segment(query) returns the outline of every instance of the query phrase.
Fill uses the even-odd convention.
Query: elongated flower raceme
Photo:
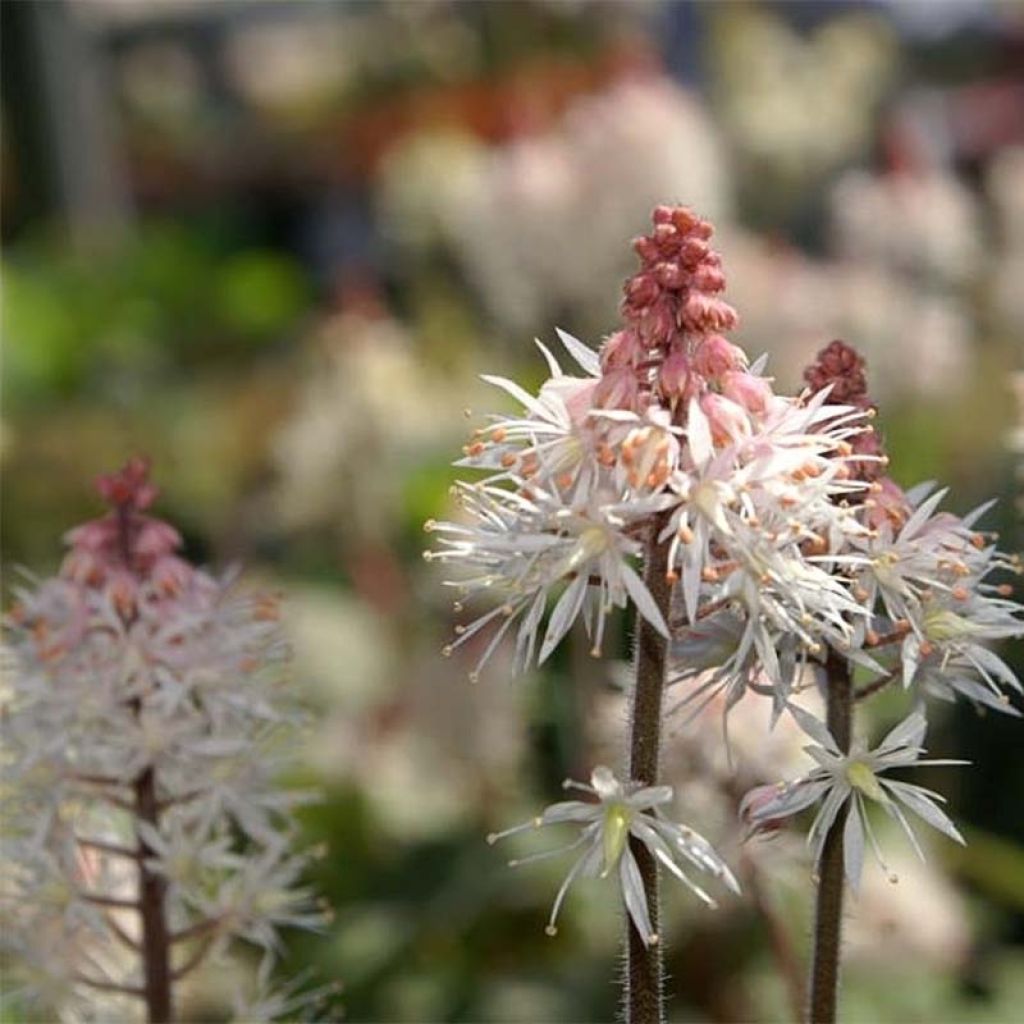
[[[775,827],[783,819],[819,803],[820,807],[807,836],[817,862],[829,831],[843,806],[850,806],[843,829],[845,874],[850,885],[856,891],[861,877],[866,836],[881,867],[888,872],[868,816],[869,803],[879,804],[902,828],[920,858],[925,856],[906,814],[908,810],[930,826],[963,845],[964,839],[938,805],[944,798],[923,787],[883,776],[887,770],[925,765],[964,765],[967,761],[944,759],[921,759],[922,745],[927,727],[925,716],[918,710],[896,725],[872,751],[857,745],[847,754],[841,752],[834,738],[818,719],[792,704],[789,709],[802,729],[817,742],[804,748],[818,765],[799,780],[749,794],[741,810],[755,830],[768,825]]]
[[[579,829],[579,836],[568,846],[510,861],[512,867],[575,851],[581,851],[558,890],[546,930],[549,935],[556,935],[558,915],[570,887],[579,877],[616,877],[629,916],[648,947],[659,942],[658,933],[653,929],[637,864],[628,842],[631,836],[643,844],[663,867],[708,905],[715,906],[714,898],[687,876],[683,866],[708,873],[738,894],[738,882],[710,844],[692,828],[669,821],[662,808],[673,801],[672,786],[640,787],[620,782],[607,767],[599,766],[592,772],[590,785],[568,780],[564,786],[582,791],[598,801],[570,800],[551,805],[538,817],[522,825],[488,836],[489,843],[550,825],[572,824]]]
[[[515,636],[518,668],[548,656],[576,618],[583,616],[596,654],[601,650],[606,614],[630,600],[662,634],[668,627],[633,568],[653,515],[672,511],[664,539],[672,537],[669,573],[682,584],[685,608],[691,623],[710,602],[725,600],[752,625],[750,642],[769,643],[757,625],[798,632],[810,646],[854,632],[844,616],[857,610],[846,583],[803,558],[807,545],[829,546],[835,538],[860,529],[850,509],[866,486],[845,467],[863,423],[861,409],[828,403],[824,393],[809,401],[775,396],[769,379],[720,333],[735,324],[736,314],[718,295],[724,284],[720,262],[708,245],[711,227],[688,211],[658,208],[652,235],[635,243],[645,268],[626,284],[623,312],[627,325],[595,352],[562,330],[558,337],[581,376],[569,376],[546,346],[538,342],[552,375],[535,396],[504,377],[483,377],[521,405],[522,415],[496,415],[468,441],[458,466],[484,475],[455,489],[465,520],[427,524],[441,539],[441,549],[427,554],[461,573],[450,581],[464,597],[491,596],[495,605],[458,630],[452,651],[489,626],[491,634],[473,671],[474,677],[503,638]],[[548,604],[557,597],[549,626],[541,633]]]
[[[268,968],[278,949],[278,928],[319,926],[325,917],[301,879],[308,857],[295,851],[297,828],[292,811],[310,795],[281,788],[277,777],[291,763],[301,714],[287,693],[287,654],[275,600],[198,570],[179,556],[180,537],[170,525],[146,513],[156,496],[145,462],[133,460],[121,472],[100,479],[99,489],[112,511],[68,533],[69,551],[58,576],[16,587],[17,602],[5,619],[7,658],[3,727],[4,822],[7,863],[3,878],[4,940],[14,946],[15,963],[48,1012],[69,1016],[91,1013],[98,1019],[132,1019],[132,1000],[144,999],[153,1020],[172,1016],[172,984],[239,937],[263,949]]]

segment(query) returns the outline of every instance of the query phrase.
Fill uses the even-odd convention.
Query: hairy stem
[[[139,851],[139,902],[142,921],[142,946],[144,966],[144,994],[149,1024],[166,1024],[172,1020],[172,1006],[170,954],[170,937],[165,915],[165,880],[149,869],[143,860],[152,852],[140,838]],[[154,770],[150,766],[140,776],[135,785],[137,818],[158,828],[159,814]]]
[[[662,701],[667,659],[667,640],[638,613],[637,617],[635,667],[629,758],[629,778],[634,782],[648,787],[657,783],[659,765]],[[627,926],[625,1013],[626,1024],[659,1024],[663,1021],[662,956],[659,944],[646,945],[630,919]],[[664,619],[669,620],[671,585],[667,579],[669,542],[659,543],[657,538],[665,524],[665,514],[654,517],[645,552],[644,580]],[[645,845],[631,837],[630,848],[636,860],[644,886],[652,927],[656,933],[658,926],[658,875],[656,862]]]
[[[842,907],[844,888],[844,864],[843,831],[849,807],[845,804],[837,816],[826,838],[817,870],[819,876],[813,941],[811,981],[808,1008],[808,1021],[812,1024],[834,1024],[836,1017],[840,961]],[[850,747],[853,703],[853,693],[849,665],[843,657],[830,650],[826,664],[827,683],[826,700],[827,725],[842,752],[847,753]]]

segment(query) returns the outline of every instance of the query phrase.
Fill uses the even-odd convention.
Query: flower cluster
[[[293,753],[287,742],[300,718],[283,693],[287,653],[272,597],[239,593],[233,583],[196,569],[177,554],[182,539],[170,525],[145,513],[157,495],[144,461],[135,460],[97,485],[111,512],[68,533],[69,552],[57,576],[16,588],[16,603],[5,619],[8,669],[4,690],[3,741],[5,868],[3,895],[6,939],[13,943],[29,984],[54,1012],[80,1012],[94,1000],[122,999],[146,994],[142,952],[162,945],[172,982],[238,937],[262,947],[269,967],[279,926],[313,926],[324,917],[300,880],[307,858],[294,852],[293,808],[308,797],[282,789],[277,778]]]
[[[649,233],[632,243],[642,266],[624,285],[623,324],[596,352],[561,330],[558,337],[581,372],[570,377],[540,341],[551,375],[535,396],[504,377],[484,377],[521,405],[520,413],[495,416],[468,441],[458,466],[482,475],[453,489],[464,514],[458,521],[426,524],[441,546],[425,555],[455,570],[456,611],[481,596],[492,605],[457,630],[447,655],[492,629],[471,673],[472,679],[505,638],[513,639],[518,669],[547,658],[579,618],[599,655],[608,613],[629,603],[670,645],[671,679],[684,703],[722,698],[726,712],[750,690],[772,698],[775,719],[789,706],[804,665],[824,669],[831,658],[869,671],[868,693],[898,681],[917,695],[960,696],[1014,713],[1006,692],[1021,686],[988,642],[1023,635],[1022,609],[998,575],[1021,570],[1019,560],[999,553],[991,536],[974,530],[984,507],[964,517],[937,510],[945,492],[924,487],[905,492],[889,475],[861,358],[841,340],[827,346],[806,373],[807,389],[795,397],[777,395],[760,359],[753,364],[727,337],[738,317],[722,296],[726,282],[709,223],[685,208],[658,206]],[[879,798],[859,764],[887,767],[888,760],[849,762],[839,748],[822,742],[820,761],[829,778],[839,779],[828,807],[860,792]],[[658,599],[634,567],[639,554],[662,551],[666,585]],[[919,792],[902,789],[897,797],[932,823],[939,820]],[[636,927],[643,934],[624,873],[620,881]],[[824,777],[799,791],[823,794]],[[855,825],[848,826],[851,856],[856,857]],[[580,873],[594,866],[585,853]]]
[[[867,429],[860,409],[829,403],[826,393],[787,398],[775,394],[770,383],[722,333],[736,323],[736,313],[719,295],[725,283],[719,257],[708,245],[712,227],[686,209],[655,209],[653,231],[634,243],[644,266],[625,285],[624,328],[607,339],[599,355],[563,331],[558,336],[584,375],[568,377],[542,344],[552,375],[535,397],[503,377],[485,377],[522,405],[522,416],[497,416],[467,444],[461,466],[485,472],[484,479],[455,488],[468,521],[426,524],[441,535],[443,549],[426,555],[461,568],[463,577],[451,582],[464,595],[497,595],[497,606],[458,630],[452,651],[493,621],[498,624],[473,673],[477,672],[515,622],[518,662],[523,668],[538,650],[542,662],[581,615],[599,654],[606,614],[629,600],[666,637],[669,625],[632,566],[655,523],[661,541],[671,543],[669,581],[677,582],[690,626],[717,614],[740,616],[731,659],[740,667],[752,652],[771,665],[782,638],[795,633],[811,651],[821,650],[823,641],[852,642],[859,605],[850,593],[850,580],[808,556],[834,549],[839,539],[867,532],[851,510],[867,485],[850,468],[854,455],[852,440]],[[539,636],[550,594],[565,585],[541,640]]]

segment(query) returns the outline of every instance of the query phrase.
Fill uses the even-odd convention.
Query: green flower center
[[[868,765],[861,761],[853,761],[847,765],[845,771],[846,777],[850,785],[872,799],[882,803],[887,802],[887,798],[874,773]]]
[[[602,876],[607,876],[616,865],[624,849],[628,837],[631,818],[631,809],[624,803],[611,803],[606,806],[603,834],[603,842],[604,864]]]

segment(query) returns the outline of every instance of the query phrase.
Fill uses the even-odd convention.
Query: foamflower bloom
[[[660,809],[674,799],[672,786],[638,787],[634,784],[620,782],[609,768],[600,765],[592,772],[590,785],[568,780],[563,785],[597,797],[597,801],[570,800],[553,804],[531,821],[487,837],[489,843],[523,832],[549,825],[570,823],[581,827],[580,835],[569,845],[509,862],[511,867],[576,850],[583,849],[558,890],[546,930],[549,935],[557,934],[557,918],[566,894],[578,877],[617,877],[628,913],[642,939],[650,947],[660,940],[652,925],[639,868],[628,842],[632,836],[645,845],[655,859],[708,905],[715,906],[715,900],[684,873],[681,863],[707,872],[738,893],[739,887],[734,875],[706,840],[691,828],[668,820]]]
[[[909,809],[924,822],[962,845],[965,839],[938,805],[945,798],[923,787],[882,776],[890,769],[922,765],[956,765],[969,763],[957,760],[921,759],[927,722],[918,709],[893,728],[873,751],[855,742],[849,754],[843,754],[829,730],[817,718],[795,705],[788,707],[802,730],[817,742],[804,748],[818,766],[797,781],[779,784],[766,800],[762,786],[748,794],[741,806],[741,813],[756,830],[776,828],[780,820],[821,803],[808,835],[816,864],[820,859],[825,840],[842,807],[849,805],[843,836],[845,873],[852,890],[857,891],[862,870],[866,834],[882,870],[888,871],[868,817],[867,800],[880,804],[905,832],[917,854],[924,860],[924,854],[905,813]]]

